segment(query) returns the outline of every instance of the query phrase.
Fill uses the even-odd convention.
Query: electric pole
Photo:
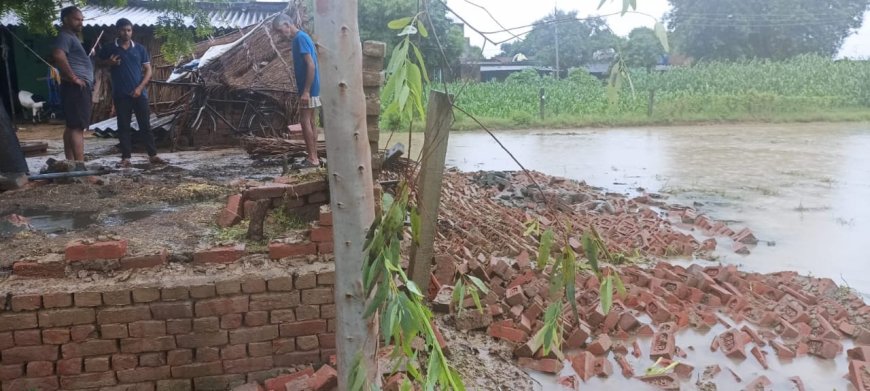
[[[555,77],[558,81],[559,77],[560,62],[559,47],[559,36],[558,23],[559,25],[558,16],[558,11],[555,0],[554,2],[554,18],[555,40],[556,61],[555,64]]]

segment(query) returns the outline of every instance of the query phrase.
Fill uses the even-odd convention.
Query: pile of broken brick
[[[580,308],[580,319],[573,318],[569,305],[563,303],[564,350],[544,356],[540,338],[534,338],[543,326],[543,313],[550,304],[548,270],[537,270],[529,258],[536,253],[536,240],[523,236],[524,225],[532,215],[544,222],[568,220],[579,230],[594,225],[613,251],[639,250],[644,255],[667,255],[649,243],[671,246],[682,243],[697,251],[706,245],[675,229],[679,225],[684,231],[697,228],[706,234],[730,237],[742,253],[742,245],[758,242],[749,230],[737,232],[690,209],[657,202],[651,207],[648,195],[629,200],[617,195],[602,195],[586,187],[587,196],[559,196],[562,201],[573,197],[584,202],[566,207],[565,203],[554,212],[530,195],[514,205],[505,204],[503,194],[515,187],[532,186],[520,175],[487,182],[466,174],[446,173],[438,249],[429,292],[435,312],[450,313],[457,330],[486,330],[490,336],[516,345],[513,353],[524,368],[561,375],[557,381],[571,388],[595,376],[610,377],[614,361],[626,378],[635,378],[640,357],[646,353],[653,361],[662,357],[662,365],[687,356],[677,344],[677,333],[689,327],[706,331],[719,322],[727,330],[712,338],[711,350],[741,361],[751,355],[762,369],[768,369],[766,354],[771,353],[786,361],[806,354],[830,360],[843,352],[842,338],[851,337],[858,347],[849,351],[851,381],[859,391],[870,385],[870,346],[870,319],[870,307],[851,291],[839,289],[832,280],[803,277],[793,272],[762,274],[738,271],[736,266],[683,267],[660,261],[652,270],[634,266],[616,268],[629,293],[615,301],[611,312],[603,314],[599,300],[599,280],[592,274],[577,276],[575,298]],[[459,314],[452,300],[453,286],[459,275],[468,273],[485,281],[491,290],[483,300],[486,311],[479,313],[470,297],[462,305],[468,309]],[[636,379],[661,389],[678,389],[680,381],[690,378],[695,370],[691,363],[681,363],[670,373],[653,376],[640,376]],[[546,184],[545,193],[555,185],[575,191],[586,186],[533,173],[537,182]],[[714,383],[721,368],[707,367],[697,381]],[[764,389],[772,383],[763,375],[752,381],[747,389]],[[590,208],[584,203],[605,199],[614,208]],[[576,374],[564,375],[562,358],[567,359]],[[644,348],[638,344],[637,337],[652,338],[651,346]],[[801,380],[797,377],[790,379],[800,389],[804,389]],[[579,240],[569,240],[569,244],[579,249]]]
[[[724,223],[710,218],[689,207],[666,204],[657,194],[645,194],[630,198],[620,194],[607,193],[579,182],[549,176],[535,172],[525,173],[482,172],[471,174],[449,171],[445,175],[442,193],[440,230],[444,243],[452,246],[443,250],[462,250],[455,245],[461,243],[474,252],[488,254],[504,252],[517,254],[522,251],[535,252],[537,245],[534,240],[523,235],[526,223],[534,217],[546,227],[553,229],[556,238],[563,238],[594,227],[600,234],[611,251],[616,253],[658,256],[695,256],[708,259],[717,246],[717,239],[733,243],[733,250],[740,254],[749,254],[751,247],[759,242],[747,227],[736,232]],[[579,240],[572,238],[570,244],[579,248]],[[565,222],[569,222],[574,232],[567,232]]]
[[[338,382],[337,372],[331,365],[325,364],[316,371],[309,365],[292,373],[282,375],[268,379],[262,384],[256,382],[252,382],[232,388],[233,391],[328,391],[336,389]]]
[[[687,327],[706,332],[719,322],[726,327],[726,331],[712,338],[711,349],[733,359],[744,360],[750,354],[764,370],[768,368],[766,354],[771,351],[784,361],[807,355],[831,360],[843,352],[842,338],[851,337],[858,346],[848,352],[851,380],[858,390],[864,390],[869,379],[870,339],[870,308],[856,294],[840,290],[832,280],[797,276],[794,272],[767,274],[739,272],[735,266],[683,267],[660,262],[652,269],[630,266],[617,269],[627,288],[627,295],[615,301],[610,313],[602,313],[599,301],[599,282],[594,275],[578,275],[576,300],[580,309],[579,320],[573,317],[569,306],[565,303],[561,319],[565,339],[561,347],[568,355],[555,351],[544,357],[540,338],[533,338],[543,326],[543,313],[550,304],[548,294],[550,276],[544,271],[535,270],[525,255],[513,258],[493,257],[483,263],[473,260],[455,264],[452,256],[439,256],[433,276],[433,285],[452,280],[453,274],[469,273],[488,282],[491,290],[484,300],[486,309],[483,313],[473,310],[474,302],[462,303],[467,309],[457,316],[450,285],[441,285],[432,306],[437,312],[452,312],[456,327],[461,330],[487,330],[489,336],[515,344],[514,354],[522,367],[553,374],[562,372],[565,357],[577,374],[564,375],[557,380],[570,388],[595,376],[608,377],[612,374],[612,359],[626,378],[633,378],[637,370],[633,363],[645,353],[653,360],[663,358],[663,365],[687,356],[677,344],[677,334]],[[694,371],[690,363],[680,363],[671,374],[640,376],[638,380],[663,389],[679,389],[680,379],[689,379]],[[651,345],[645,348],[639,345],[636,337],[651,338]],[[768,386],[770,381],[763,375],[750,384]],[[710,382],[719,371],[709,368],[705,371]],[[796,376],[793,380],[802,390],[802,382]],[[741,329],[734,325],[746,323]]]

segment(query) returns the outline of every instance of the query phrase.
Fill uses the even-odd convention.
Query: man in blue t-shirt
[[[118,38],[104,46],[99,55],[99,65],[110,68],[113,99],[117,116],[118,132],[122,159],[119,165],[122,169],[131,167],[132,139],[131,128],[132,114],[135,114],[140,133],[145,144],[146,151],[152,164],[166,164],[164,160],[157,156],[156,146],[150,124],[149,104],[146,90],[152,74],[149,54],[144,45],[136,44],[132,39],[132,24],[127,18],[120,18],[116,24]]]
[[[292,56],[299,97],[301,122],[308,158],[301,164],[301,168],[312,167],[319,167],[321,163],[317,151],[317,134],[315,124],[315,110],[321,106],[320,94],[319,69],[315,45],[309,35],[303,31],[285,14],[279,14],[273,21],[273,28],[285,37],[292,39]]]

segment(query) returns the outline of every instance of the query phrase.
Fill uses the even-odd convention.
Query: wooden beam
[[[411,278],[423,292],[427,291],[429,285],[432,261],[434,254],[434,242],[437,231],[437,220],[441,194],[441,185],[445,166],[446,154],[449,138],[449,130],[453,122],[452,97],[443,92],[432,90],[430,94],[427,112],[427,121],[417,193],[417,204],[421,222],[419,242],[412,245],[409,267]]]

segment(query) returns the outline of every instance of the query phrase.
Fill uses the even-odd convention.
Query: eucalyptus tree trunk
[[[376,384],[377,364],[375,357],[377,341],[376,329],[363,318],[365,304],[362,277],[364,243],[367,231],[374,219],[374,203],[371,155],[366,126],[366,103],[363,89],[362,50],[358,27],[358,0],[315,0],[315,24],[320,47],[318,53],[321,76],[321,97],[323,105],[331,205],[334,221],[334,245],[336,278],[335,293],[337,324],[336,332],[339,390],[349,389],[347,381],[355,359],[360,353],[370,384]]]

